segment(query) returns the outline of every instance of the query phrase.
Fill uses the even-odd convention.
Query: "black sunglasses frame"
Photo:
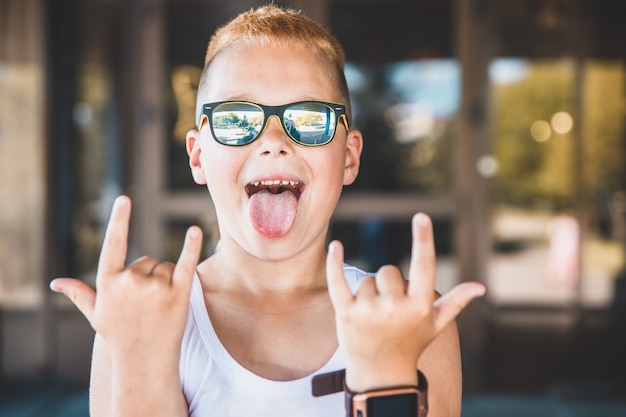
[[[206,121],[209,125],[213,138],[219,143],[226,146],[244,146],[252,143],[258,139],[263,133],[271,116],[277,116],[284,131],[291,140],[299,145],[309,147],[323,146],[331,142],[335,136],[339,120],[342,119],[347,132],[350,130],[344,105],[335,103],[311,100],[294,102],[278,106],[269,106],[243,100],[230,100],[203,104],[198,125],[198,130],[200,130]],[[213,128],[212,117],[213,111],[222,104],[244,104],[259,108],[263,113],[264,119],[258,134],[251,140],[241,143],[226,143],[218,140]],[[334,112],[336,121],[333,133],[327,141],[319,143],[309,143],[303,142],[293,136],[286,126],[284,115],[289,108],[294,106],[308,103],[319,104],[325,106]]]

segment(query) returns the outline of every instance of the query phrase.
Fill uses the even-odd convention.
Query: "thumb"
[[[50,286],[51,289],[56,292],[65,295],[81,312],[87,319],[93,327],[93,320],[96,297],[96,293],[94,289],[81,280],[70,278],[58,278],[51,281]]]
[[[456,286],[434,302],[435,316],[435,325],[438,333],[458,316],[463,309],[473,300],[484,295],[486,291],[486,287],[482,284],[477,282],[466,282]]]

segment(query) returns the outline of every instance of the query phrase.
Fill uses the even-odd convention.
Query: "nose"
[[[266,127],[256,142],[259,150],[259,154],[264,155],[285,155],[291,152],[293,144],[282,127],[279,117],[275,115],[272,115],[268,118]]]

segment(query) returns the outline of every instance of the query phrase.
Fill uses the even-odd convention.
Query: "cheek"
[[[317,172],[321,183],[325,188],[325,192],[334,199],[339,194],[340,194],[343,187],[344,178],[345,154],[339,149],[335,149],[335,151],[316,161],[318,167]]]
[[[236,183],[241,163],[232,152],[224,152],[231,149],[224,149],[208,146],[201,157],[203,169],[206,176],[207,183],[210,191],[224,187],[228,190],[233,190],[233,183]]]
[[[346,153],[344,149],[339,147],[332,153],[332,159],[329,163],[329,170],[332,170],[337,180],[338,181],[342,182],[346,163]]]

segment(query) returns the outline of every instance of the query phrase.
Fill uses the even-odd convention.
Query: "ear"
[[[198,184],[206,184],[206,180],[204,172],[202,168],[200,156],[201,154],[201,149],[200,132],[194,129],[187,132],[186,137],[186,149],[189,156],[189,164],[194,181]]]
[[[356,179],[359,171],[360,163],[360,157],[363,146],[363,140],[361,132],[357,130],[349,130],[346,141],[346,157],[345,161],[343,185],[351,185]]]

